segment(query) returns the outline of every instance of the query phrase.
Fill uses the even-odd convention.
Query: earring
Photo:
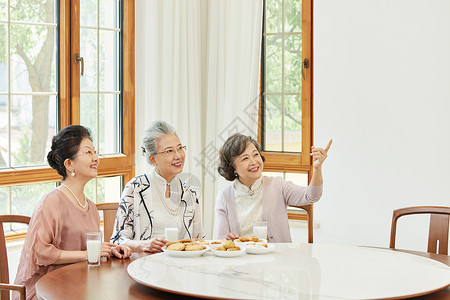
[[[75,176],[75,171],[73,170],[72,169],[71,176]]]
[[[234,173],[234,176],[237,177],[238,177],[238,175],[235,171]]]

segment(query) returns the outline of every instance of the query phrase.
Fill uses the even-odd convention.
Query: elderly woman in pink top
[[[35,284],[43,275],[66,264],[87,260],[86,237],[86,232],[99,232],[99,214],[95,204],[84,195],[85,184],[97,176],[97,168],[99,164],[99,158],[93,145],[89,129],[79,125],[71,125],[61,130],[52,140],[52,146],[47,158],[49,165],[57,171],[62,177],[62,185],[46,194],[37,205],[31,218],[22,252],[16,277],[15,284],[25,285],[28,299],[36,299]],[[132,251],[126,246],[118,246],[111,243],[102,243],[101,256],[108,257],[112,255],[121,258],[129,257]]]
[[[311,154],[313,161],[313,174],[309,187],[301,187],[279,177],[262,176],[264,158],[261,154],[260,145],[251,137],[240,134],[234,134],[225,142],[220,151],[220,165],[217,170],[224,178],[235,182],[221,191],[216,200],[216,221],[218,225],[219,238],[235,239],[244,236],[252,235],[252,227],[254,222],[261,221],[267,221],[267,233],[269,242],[291,242],[287,211],[287,205],[305,205],[319,201],[322,194],[322,166],[332,142],[330,141],[325,149],[312,147]]]

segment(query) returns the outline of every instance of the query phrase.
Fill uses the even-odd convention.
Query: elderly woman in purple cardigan
[[[260,221],[267,221],[267,236],[269,242],[291,242],[287,211],[287,205],[305,205],[319,201],[322,194],[322,166],[332,143],[331,139],[325,148],[312,147],[311,154],[313,161],[313,174],[309,187],[302,187],[278,177],[262,176],[264,158],[261,154],[261,146],[251,137],[240,134],[230,136],[220,150],[220,164],[218,168],[219,174],[229,181],[235,182],[220,192],[216,200],[216,220],[218,227],[219,238],[233,239],[252,234],[253,223]]]

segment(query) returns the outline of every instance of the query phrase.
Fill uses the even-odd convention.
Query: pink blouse
[[[86,232],[100,231],[99,224],[100,218],[96,206],[92,201],[88,200],[88,210],[85,212],[79,208],[63,193],[59,190],[55,189],[44,196],[37,205],[31,218],[21,255],[15,282],[15,284],[24,284],[26,287],[27,299],[37,299],[35,289],[35,284],[42,276],[51,271],[65,265],[52,265],[59,257],[63,250],[76,251],[82,251],[86,250]],[[18,293],[13,293],[14,299],[18,299]]]

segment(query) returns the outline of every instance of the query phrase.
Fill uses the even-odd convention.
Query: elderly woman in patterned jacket
[[[115,229],[110,241],[119,245],[124,244],[130,247],[134,251],[161,252],[163,247],[168,241],[164,238],[166,222],[176,223],[178,230],[178,239],[204,238],[198,197],[194,191],[177,177],[183,170],[186,146],[182,145],[173,127],[161,120],[153,123],[147,131],[143,140],[143,153],[154,168],[151,172],[133,178],[124,188],[116,216]]]

